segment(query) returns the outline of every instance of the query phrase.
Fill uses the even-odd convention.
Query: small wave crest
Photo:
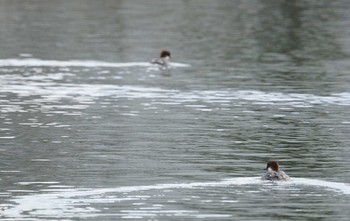
[[[321,187],[331,190],[343,193],[343,194],[350,195],[350,185],[349,183],[345,183],[326,181],[314,179],[300,178],[293,178],[291,182],[295,185],[304,185],[308,186]]]
[[[108,67],[115,68],[138,67],[151,67],[155,65],[148,62],[127,62],[119,63],[99,61],[89,60],[70,60],[66,61],[52,60],[44,60],[32,58],[26,59],[0,59],[0,67],[57,67],[91,67],[89,68],[98,67]],[[178,63],[173,62],[169,65],[172,67],[190,67],[190,64]]]

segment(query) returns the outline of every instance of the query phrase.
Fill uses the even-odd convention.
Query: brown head
[[[160,57],[162,58],[169,57],[170,59],[171,55],[170,52],[166,50],[162,50],[164,51],[161,51]]]
[[[279,165],[277,161],[269,161],[267,164],[266,170],[269,170],[267,169],[271,168],[271,170],[278,172],[279,170]]]

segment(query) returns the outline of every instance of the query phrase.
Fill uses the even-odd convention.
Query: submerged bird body
[[[288,175],[284,172],[279,169],[279,165],[278,162],[274,161],[269,161],[267,164],[266,170],[267,170],[265,174],[260,178],[263,180],[280,181],[285,181],[290,179]]]
[[[164,66],[168,66],[169,64],[169,63],[171,56],[170,52],[166,50],[162,50],[164,51],[161,51],[160,56],[159,58],[152,59],[151,62],[152,64],[156,64]]]

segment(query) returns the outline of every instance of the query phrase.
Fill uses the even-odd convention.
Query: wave
[[[350,93],[342,93],[332,94],[325,96],[321,96],[310,94],[282,93],[240,90],[214,90],[210,91],[206,90],[182,91],[178,90],[153,87],[146,87],[134,85],[128,85],[92,84],[84,84],[62,83],[58,85],[51,82],[36,82],[40,76],[34,76],[36,80],[24,85],[14,76],[0,76],[3,81],[10,83],[4,83],[0,90],[0,92],[6,93],[9,92],[24,96],[36,95],[43,96],[41,102],[67,98],[79,101],[93,100],[100,97],[126,98],[139,99],[157,99],[156,102],[160,104],[182,104],[189,107],[196,102],[204,102],[209,105],[213,103],[220,104],[248,102],[252,104],[261,105],[283,105],[285,106],[307,108],[317,105],[325,105],[350,106]],[[60,78],[63,76],[50,76]],[[47,76],[42,76],[45,81]],[[204,107],[209,108],[209,106]]]
[[[219,187],[240,186],[245,185],[272,184],[270,183],[278,184],[286,186],[298,186],[296,185],[305,186],[323,187],[332,191],[342,192],[343,194],[350,195],[350,184],[337,182],[319,180],[317,179],[297,178],[293,178],[289,181],[278,182],[264,181],[261,180],[260,177],[240,177],[238,178],[233,178],[225,179],[218,181],[201,182],[183,183],[164,184],[160,184],[140,186],[131,186],[112,188],[88,189],[82,189],[79,191],[66,192],[65,196],[77,197],[93,195],[97,195],[111,193],[125,193],[145,191],[158,190],[181,189],[193,189],[207,187]]]
[[[169,190],[178,191],[182,189],[198,189],[230,187],[235,186],[236,191],[241,186],[256,186],[258,192],[261,191],[261,186],[269,185],[264,191],[277,187],[280,191],[295,191],[295,189],[302,189],[302,186],[322,187],[328,190],[342,193],[346,195],[350,195],[350,185],[346,183],[333,182],[314,179],[298,178],[294,178],[289,181],[277,182],[261,181],[259,177],[237,177],[216,181],[183,183],[176,183],[134,186],[130,186],[111,188],[84,188],[79,189],[66,186],[60,186],[55,182],[38,182],[37,184],[48,184],[50,188],[41,190],[37,193],[23,190],[20,196],[15,196],[7,200],[8,204],[0,204],[0,208],[2,212],[2,217],[11,218],[20,218],[23,220],[31,220],[32,217],[40,216],[41,217],[86,217],[95,217],[100,216],[101,211],[97,205],[101,204],[105,206],[109,204],[115,205],[119,203],[122,205],[142,205],[148,202],[146,200],[151,200],[150,204],[154,204],[152,200],[152,196],[159,196],[159,191],[164,190],[165,195]],[[145,210],[120,210],[121,216],[130,217],[134,215],[146,214]],[[163,204],[157,210],[163,213],[180,213],[176,210],[172,211],[162,211]],[[180,212],[183,215],[193,216],[194,212],[185,210]],[[22,182],[18,184],[25,186],[36,184],[30,182]],[[237,202],[236,201],[227,199],[227,203]],[[215,194],[220,194],[220,189],[217,189]],[[321,193],[323,189],[317,188]],[[151,191],[157,191],[156,195]],[[245,191],[244,187],[241,191]],[[223,194],[228,193],[224,191]]]
[[[110,193],[124,193],[144,191],[157,190],[180,189],[193,189],[207,187],[226,187],[233,186],[250,185],[254,185],[270,183],[279,184],[287,186],[293,186],[297,185],[306,186],[323,187],[329,190],[333,191],[342,192],[343,194],[350,195],[350,184],[337,182],[319,180],[317,179],[297,178],[293,178],[289,181],[283,182],[277,182],[263,181],[258,177],[239,177],[237,178],[233,178],[225,179],[218,181],[201,182],[185,183],[163,184],[150,185],[140,186],[131,186],[112,188],[91,189],[71,192],[67,195],[76,196],[83,196],[96,195]]]
[[[47,195],[60,195],[66,197],[76,197],[96,195],[111,193],[125,193],[156,190],[181,189],[193,189],[207,187],[227,187],[231,186],[254,185],[261,185],[274,183],[286,186],[306,186],[323,187],[329,190],[333,191],[342,192],[343,194],[350,195],[350,183],[345,183],[319,180],[317,179],[297,178],[293,178],[289,181],[272,182],[270,181],[263,181],[258,177],[239,177],[235,178],[231,178],[225,179],[218,181],[198,182],[186,183],[179,183],[161,184],[138,186],[130,186],[111,188],[96,188],[91,189],[87,188],[77,189],[67,189],[67,192],[61,191],[54,193],[47,193]],[[34,183],[28,182],[21,182],[18,184],[25,185],[31,185]],[[57,184],[60,182],[44,182],[44,184]],[[38,182],[39,184],[43,184],[43,182]]]
[[[298,178],[294,178],[291,180],[291,184],[298,185],[302,185],[318,187],[323,187],[329,190],[340,192],[347,195],[350,195],[350,185],[349,183],[345,183],[326,181],[316,179]]]
[[[30,58],[26,59],[0,59],[0,67],[92,67],[90,68],[97,67],[125,68],[128,67],[152,67],[157,65],[152,64],[149,62],[127,62],[119,63],[99,61],[89,60],[70,60],[66,61],[52,60],[45,60]],[[182,63],[171,62],[169,67],[190,67],[190,65]]]

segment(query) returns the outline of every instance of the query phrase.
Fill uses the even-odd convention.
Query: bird
[[[285,181],[290,180],[290,177],[284,172],[280,170],[279,162],[271,160],[267,162],[266,172],[261,178],[261,180],[279,181]]]
[[[169,64],[171,56],[171,53],[167,50],[162,50],[160,54],[160,57],[158,58],[152,59],[151,62],[152,64],[156,64],[167,67]]]

